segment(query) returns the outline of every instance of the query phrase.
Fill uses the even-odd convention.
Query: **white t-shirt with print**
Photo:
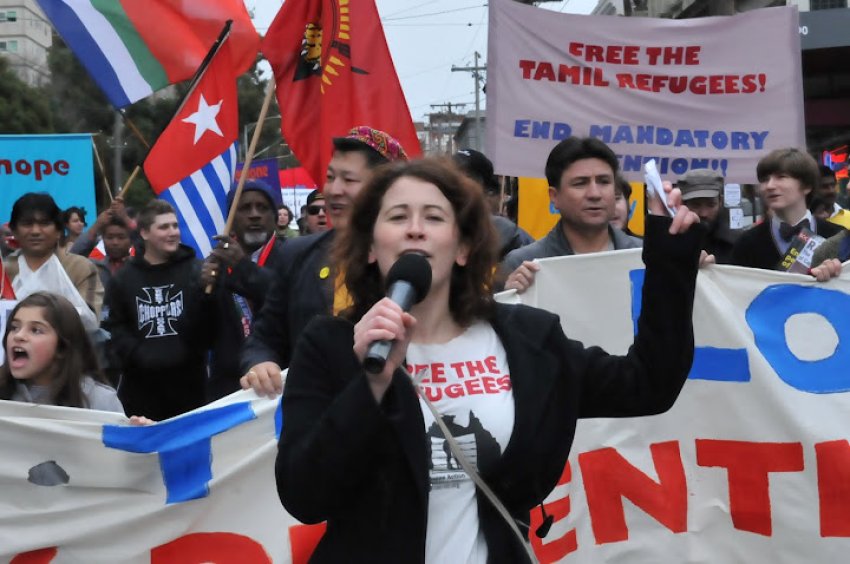
[[[514,402],[505,351],[491,324],[479,321],[449,343],[425,345],[410,343],[407,353],[408,370],[414,375],[423,370],[427,370],[418,388],[434,405],[470,463],[477,469],[479,460],[490,461],[500,458],[510,439],[514,422]],[[487,547],[479,526],[475,487],[451,452],[429,409],[419,398],[431,447],[430,489],[426,543],[426,563],[486,563]]]

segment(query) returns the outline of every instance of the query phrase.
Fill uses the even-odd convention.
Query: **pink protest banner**
[[[678,20],[559,14],[507,0],[491,0],[488,67],[487,145],[497,173],[542,178],[548,153],[557,142],[571,135],[596,137],[609,144],[618,155],[625,178],[642,181],[642,164],[654,157],[662,177],[678,177],[694,167],[720,170],[728,182],[754,183],[756,162],[768,152],[778,147],[805,146],[801,65],[797,10],[792,7],[761,9],[734,16]]]

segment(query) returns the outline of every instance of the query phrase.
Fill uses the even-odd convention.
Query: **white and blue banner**
[[[42,135],[0,135],[0,224],[8,221],[15,201],[24,194],[30,192],[45,192],[51,195],[62,210],[75,205],[86,209],[90,222],[97,214],[95,196],[92,138],[90,134],[46,134]]]
[[[696,357],[690,378],[671,412],[650,418],[581,420],[571,456],[560,483],[546,500],[547,513],[556,519],[546,539],[531,538],[541,562],[596,563],[721,562],[844,563],[850,548],[850,447],[847,424],[850,407],[850,271],[823,285],[806,276],[717,265],[700,270],[694,313]],[[277,402],[242,391],[187,415],[147,427],[131,427],[122,415],[0,401],[0,563],[129,563],[304,563],[323,532],[323,526],[303,526],[286,514],[278,502],[273,471],[277,437],[287,428]],[[534,286],[520,300],[558,312],[568,336],[624,354],[632,340],[643,274],[639,250],[543,260]],[[538,508],[532,512],[532,531],[542,519]]]

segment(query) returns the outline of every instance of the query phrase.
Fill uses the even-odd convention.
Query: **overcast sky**
[[[486,64],[488,10],[486,2],[482,0],[375,0],[382,20],[389,48],[414,120],[422,121],[429,112],[443,111],[443,108],[431,108],[431,104],[467,103],[460,111],[474,111],[474,79],[470,72],[451,72],[452,65],[459,67],[473,66],[473,58],[476,51],[481,55],[480,63]],[[261,34],[265,32],[282,4],[282,0],[245,0],[246,6],[254,10],[256,27]],[[595,6],[598,0],[563,0],[541,4],[546,9],[568,13],[588,14]],[[481,100],[484,108],[486,96],[482,93]]]

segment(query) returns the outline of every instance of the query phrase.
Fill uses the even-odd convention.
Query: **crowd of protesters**
[[[339,234],[347,228],[354,199],[380,166],[408,159],[402,146],[390,134],[363,126],[330,141],[334,149],[324,187],[309,194],[297,226],[291,210],[262,181],[248,181],[237,207],[232,233],[222,236],[210,256],[203,261],[181,242],[176,215],[169,205],[155,199],[136,215],[118,198],[87,228],[85,210],[75,206],[61,211],[49,195],[30,193],[15,201],[3,241],[5,271],[19,300],[40,290],[64,296],[76,309],[96,350],[104,380],[117,388],[129,411],[161,419],[177,415],[244,387],[269,395],[282,392],[282,370],[289,365],[297,339],[311,320],[319,314],[337,314],[348,306],[343,276],[330,255]],[[524,291],[533,283],[539,258],[641,247],[644,241],[627,228],[633,212],[628,205],[633,186],[619,175],[617,158],[603,142],[589,138],[568,138],[551,149],[545,169],[551,205],[560,218],[548,234],[536,241],[505,215],[518,196],[507,194],[488,157],[469,148],[454,154],[450,164],[475,184],[483,197],[496,236],[498,269],[491,288]],[[850,238],[846,237],[850,213],[840,206],[835,173],[800,150],[790,148],[765,155],[756,171],[765,218],[749,229],[730,229],[724,218],[724,178],[716,171],[696,168],[675,180],[683,205],[696,213],[705,228],[703,261],[777,270],[794,237],[804,229],[828,240],[815,252],[812,274],[823,281],[837,274],[840,262],[850,258]]]
[[[329,529],[316,554],[329,561],[355,556],[416,560],[423,550],[433,562],[445,554],[515,553],[519,549],[508,527],[470,483],[450,492],[428,486],[436,467],[421,439],[434,422],[419,399],[405,366],[447,364],[471,353],[494,360],[510,382],[477,399],[435,402],[447,419],[475,420],[493,435],[495,456],[478,458],[479,468],[512,515],[523,517],[553,488],[568,454],[577,417],[655,414],[671,406],[685,380],[693,354],[692,308],[697,267],[716,263],[775,270],[801,235],[825,238],[807,272],[822,282],[840,274],[842,262],[850,259],[850,214],[839,205],[834,173],[797,148],[775,150],[761,159],[755,172],[765,217],[747,230],[734,230],[723,220],[725,179],[717,171],[694,169],[664,188],[676,216],[664,219],[662,202],[649,197],[643,239],[629,230],[631,185],[620,176],[617,156],[603,141],[570,137],[551,149],[545,168],[551,206],[560,217],[550,232],[536,242],[503,212],[516,205],[516,194],[507,195],[487,156],[475,150],[462,150],[449,159],[409,160],[403,147],[387,133],[362,125],[335,139],[324,187],[311,193],[295,228],[292,211],[261,181],[247,181],[238,202],[229,194],[228,208],[235,206],[232,232],[220,236],[211,254],[202,261],[182,241],[176,212],[167,202],[154,199],[135,214],[117,198],[87,230],[85,209],[61,210],[49,195],[28,193],[14,203],[3,243],[5,270],[19,303],[10,316],[4,336],[5,362],[0,370],[0,399],[121,411],[145,424],[174,417],[243,388],[273,397],[282,393],[287,422],[275,470],[282,502],[293,515],[306,522],[328,521]],[[620,358],[566,339],[555,317],[529,308],[496,306],[492,292],[503,288],[523,292],[534,284],[540,258],[641,248],[647,268],[642,314],[633,350]],[[431,285],[409,313],[384,297],[388,273],[399,258],[411,253],[425,257],[432,274]],[[368,348],[375,341],[395,342],[383,369],[374,375],[361,369]],[[373,539],[368,525],[389,511],[395,514],[392,534]],[[527,376],[549,371],[555,383],[543,390]],[[462,516],[457,528],[441,527],[439,516],[449,512]],[[419,493],[430,496],[426,513],[416,511]],[[524,447],[505,450],[519,436]],[[340,499],[359,511],[340,510]]]

